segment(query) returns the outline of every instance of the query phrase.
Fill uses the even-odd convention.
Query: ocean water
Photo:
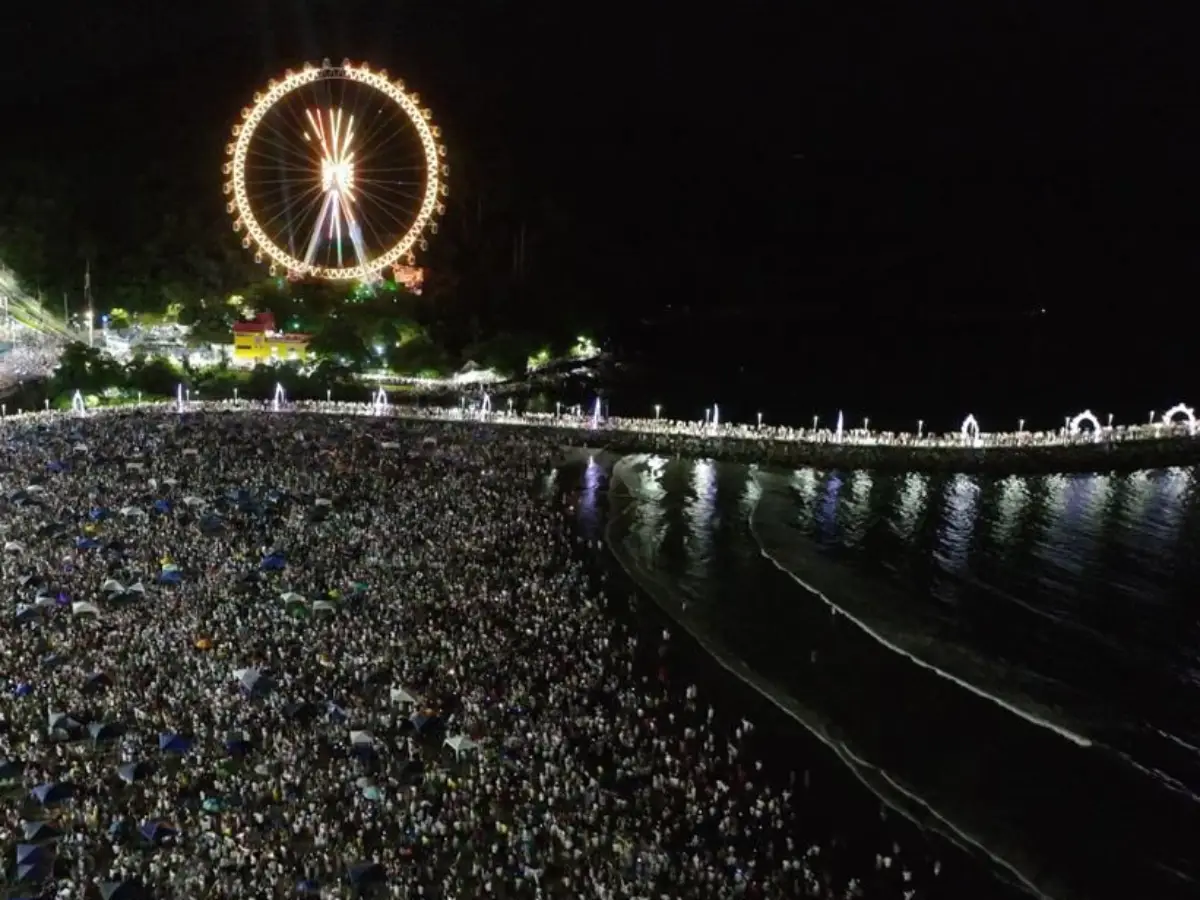
[[[959,476],[880,476],[865,472],[780,471],[642,455],[616,460],[605,493],[586,489],[600,480],[584,474],[580,506],[604,504],[608,547],[625,569],[737,676],[753,684],[832,749],[864,786],[891,807],[966,850],[997,876],[1035,896],[1066,898],[1125,896],[1164,899],[1200,896],[1200,481],[1191,469],[1128,475],[991,479]]]

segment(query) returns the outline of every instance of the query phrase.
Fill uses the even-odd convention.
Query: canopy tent
[[[42,783],[33,789],[30,796],[38,803],[44,806],[50,806],[66,802],[73,798],[75,793],[75,786],[69,782]]]
[[[90,736],[94,743],[100,743],[115,740],[122,736],[126,730],[120,723],[112,722],[105,723],[93,723],[88,726],[88,731]]]
[[[480,745],[468,736],[464,735],[456,735],[445,738],[444,745],[450,747],[457,758],[464,752],[477,749]]]
[[[132,784],[149,776],[152,772],[152,768],[147,762],[128,762],[117,767],[117,773],[119,778],[127,784]]]
[[[146,510],[131,506],[125,506],[120,511],[121,515],[127,518],[148,518],[149,514]]]
[[[93,616],[97,617],[101,614],[99,607],[93,603],[84,601],[77,601],[72,604],[72,614],[79,616]]]
[[[410,691],[403,686],[391,689],[390,698],[393,703],[409,704],[415,706],[419,706],[422,701],[418,694]]]
[[[61,836],[61,831],[44,821],[27,821],[22,824],[22,834],[25,842],[35,844],[55,840]]]
[[[3,549],[5,553],[9,553],[16,554],[25,552],[27,550],[27,546],[23,543],[19,541],[7,541],[4,545]]]
[[[161,752],[173,755],[185,755],[190,751],[192,744],[190,740],[175,733],[169,733],[165,732],[158,735],[158,747]]]
[[[259,567],[266,571],[282,571],[286,566],[286,555],[280,551],[275,551],[264,557]]]
[[[251,695],[262,693],[269,689],[270,685],[269,679],[257,668],[236,669],[232,674],[244,693]]]

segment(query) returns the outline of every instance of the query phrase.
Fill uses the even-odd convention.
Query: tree
[[[99,350],[79,342],[73,342],[64,348],[59,365],[54,377],[56,392],[80,390],[86,393],[94,393],[122,385],[124,381],[124,374],[116,361]]]
[[[163,357],[146,357],[139,354],[125,366],[125,382],[131,390],[140,392],[147,396],[168,397],[174,394],[181,380],[180,373]]]

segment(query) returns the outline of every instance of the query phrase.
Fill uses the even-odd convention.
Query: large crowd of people
[[[815,833],[804,775],[765,768],[753,724],[718,708],[661,662],[671,639],[666,632],[650,646],[614,609],[613,589],[574,529],[569,496],[536,491],[560,451],[536,432],[351,414],[198,409],[182,415],[160,408],[84,416],[36,414],[2,423],[2,577],[7,606],[0,624],[0,837],[9,897],[230,898],[381,896],[440,898],[906,898],[950,896],[930,846],[915,838],[904,848],[879,828],[860,838]]]

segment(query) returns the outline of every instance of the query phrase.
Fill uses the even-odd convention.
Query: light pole
[[[761,411],[757,413],[757,426],[761,429],[763,421],[763,415]]]
[[[655,404],[654,408],[655,414],[655,418],[656,420],[660,419],[661,413],[661,404]]]
[[[924,424],[923,420],[918,420],[918,428],[917,435],[918,439],[921,439],[923,435],[923,428]]]
[[[1025,424],[1025,420],[1023,419],[1019,419],[1018,428],[1018,434],[1024,433]]]

